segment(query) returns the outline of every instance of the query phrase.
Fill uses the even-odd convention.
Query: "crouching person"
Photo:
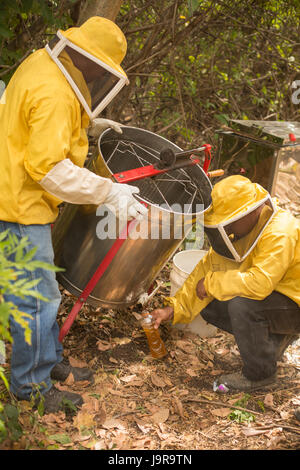
[[[212,190],[212,205],[204,215],[204,228],[212,247],[199,263],[175,296],[166,299],[167,307],[155,310],[151,313],[156,320],[156,328],[163,321],[171,320],[175,323],[189,323],[200,313],[207,322],[234,335],[243,363],[242,373],[233,373],[219,377],[219,383],[223,383],[230,389],[248,391],[276,382],[277,361],[291,342],[295,340],[300,331],[300,222],[287,211],[280,208],[265,189],[242,176],[230,176],[217,183]]]

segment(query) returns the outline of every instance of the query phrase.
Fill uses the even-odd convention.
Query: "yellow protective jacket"
[[[38,183],[61,160],[68,158],[75,164],[82,167],[88,151],[88,141],[85,128],[89,126],[89,119],[81,106],[68,82],[48,54],[46,50],[42,49],[31,54],[19,67],[8,84],[6,92],[6,104],[0,105],[0,168],[1,180],[0,203],[0,220],[25,224],[44,224],[53,222],[56,218],[58,213],[58,206],[62,201],[46,192]]]
[[[77,98],[70,84],[44,48],[30,55],[18,68],[8,84],[5,95],[6,104],[0,104],[0,220],[25,224],[44,224],[53,222],[58,214],[58,206],[62,201],[44,190],[39,183],[59,162],[68,159],[77,166],[83,167],[88,150],[88,141],[86,129],[89,125],[89,118]],[[92,17],[78,28],[71,28],[62,33],[75,44],[98,59],[106,62],[110,66],[122,71],[119,65],[126,52],[126,39],[117,26],[106,18]],[[81,73],[78,85],[82,94],[89,100],[89,92]],[[102,195],[104,200],[110,186],[106,185]],[[62,60],[68,60],[68,56],[64,56]]]
[[[174,307],[174,323],[190,323],[214,298],[224,302],[237,296],[245,297],[256,300],[262,300],[275,290],[289,297],[300,306],[300,222],[287,211],[279,208],[269,224],[264,230],[262,235],[255,247],[241,264],[218,255],[211,247],[206,256],[199,263],[183,285],[173,297],[166,298],[166,304]],[[196,294],[196,288],[198,281],[205,277],[204,284],[208,297],[203,300],[199,299]]]

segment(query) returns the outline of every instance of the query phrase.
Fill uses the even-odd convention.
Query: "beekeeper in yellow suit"
[[[287,211],[280,208],[265,189],[244,177],[235,175],[225,178],[216,184],[212,191],[212,204],[204,215],[204,228],[211,245],[207,254],[199,263],[175,296],[166,299],[167,307],[157,309],[152,312],[158,328],[161,321],[171,320],[175,323],[189,323],[200,313],[205,320],[221,329],[233,334],[237,343],[243,363],[243,371],[219,377],[218,382],[233,390],[250,390],[261,387],[276,381],[276,362],[290,343],[300,332],[300,222]]]
[[[122,132],[120,123],[97,117],[100,113],[128,82],[126,74],[120,65],[126,53],[127,44],[123,33],[113,21],[99,17],[92,17],[81,26],[58,32],[46,47],[33,53],[20,65],[11,79],[6,90],[5,104],[0,104],[0,167],[1,181],[0,204],[0,232],[9,230],[19,237],[27,236],[30,243],[37,248],[35,259],[53,264],[53,253],[50,224],[54,222],[58,214],[58,205],[63,201],[75,204],[106,204],[119,217],[130,219],[143,217],[146,210],[133,196],[139,189],[130,186],[114,183],[87,170],[84,165],[88,150],[88,133],[97,138],[104,129],[111,127],[117,132]],[[4,299],[14,303],[21,311],[32,315],[29,325],[32,332],[32,345],[25,343],[23,329],[12,320],[11,329],[13,340],[11,363],[11,390],[18,398],[29,400],[32,392],[38,390],[43,394],[45,411],[57,411],[65,397],[79,407],[82,401],[81,395],[60,391],[54,387],[51,380],[64,380],[71,372],[76,380],[93,380],[91,370],[71,367],[67,360],[62,360],[62,347],[58,340],[58,328],[56,317],[61,298],[57,283],[53,272],[39,269],[31,276],[42,279],[36,288],[50,302],[38,301],[32,297],[23,300],[10,296]]]

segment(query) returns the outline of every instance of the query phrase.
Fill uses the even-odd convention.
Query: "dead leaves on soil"
[[[291,410],[286,407],[286,401],[280,401],[280,395],[272,392],[266,393],[259,397],[265,412],[256,407],[256,421],[246,426],[230,421],[228,417],[235,402],[245,394],[219,395],[213,392],[212,385],[217,375],[237,361],[236,347],[231,338],[224,334],[203,341],[191,333],[184,336],[171,332],[167,343],[169,354],[163,361],[156,361],[148,354],[143,354],[143,360],[128,362],[123,357],[120,362],[111,357],[112,369],[103,366],[96,371],[94,386],[84,383],[75,383],[72,373],[62,384],[55,384],[60,388],[74,391],[82,394],[85,403],[77,414],[67,421],[64,412],[37,417],[38,422],[47,429],[46,433],[39,432],[37,425],[33,433],[28,411],[21,417],[25,426],[28,430],[26,437],[32,448],[89,449],[93,450],[112,449],[201,449],[262,448],[275,449],[285,447],[287,440],[286,428],[281,424],[291,419],[292,413],[291,409],[297,406],[296,387],[290,396]],[[95,363],[98,356],[132,340],[125,335],[117,337],[109,337],[109,341],[101,338],[96,340]],[[74,358],[71,353],[69,358],[71,365],[78,367],[85,367],[91,364]],[[278,421],[265,424],[267,420],[275,416]],[[291,369],[291,380],[296,370]],[[299,382],[294,382],[294,387],[299,386]],[[256,406],[253,401],[249,406]]]
[[[131,342],[131,339],[127,337],[122,337],[124,338],[115,337],[117,338],[112,338],[111,341],[107,341],[100,339],[102,340],[99,339],[96,344],[99,351],[106,351],[111,350],[117,346],[127,344]]]

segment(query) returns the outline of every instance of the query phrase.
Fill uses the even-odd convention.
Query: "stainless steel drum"
[[[94,306],[101,306],[107,308],[123,308],[136,303],[143,294],[147,292],[162,269],[191,229],[194,222],[211,204],[211,183],[199,164],[188,168],[174,170],[152,178],[148,178],[131,183],[140,189],[138,199],[147,205],[149,210],[146,218],[140,222],[133,224],[134,228],[111,258],[108,266],[100,280],[88,297],[87,302]],[[55,254],[55,263],[66,270],[58,275],[58,280],[68,291],[79,297],[100,264],[115,245],[118,235],[124,228],[104,206],[100,207],[67,204],[53,227],[53,242]],[[123,134],[118,134],[109,129],[100,136],[98,144],[99,152],[88,162],[88,168],[99,175],[113,179],[113,174],[152,164],[159,160],[160,151],[167,147],[177,152],[180,148],[162,137],[145,130],[132,127],[123,127]],[[105,227],[106,222],[113,221],[120,231],[104,239],[102,230],[99,236],[99,227]]]

